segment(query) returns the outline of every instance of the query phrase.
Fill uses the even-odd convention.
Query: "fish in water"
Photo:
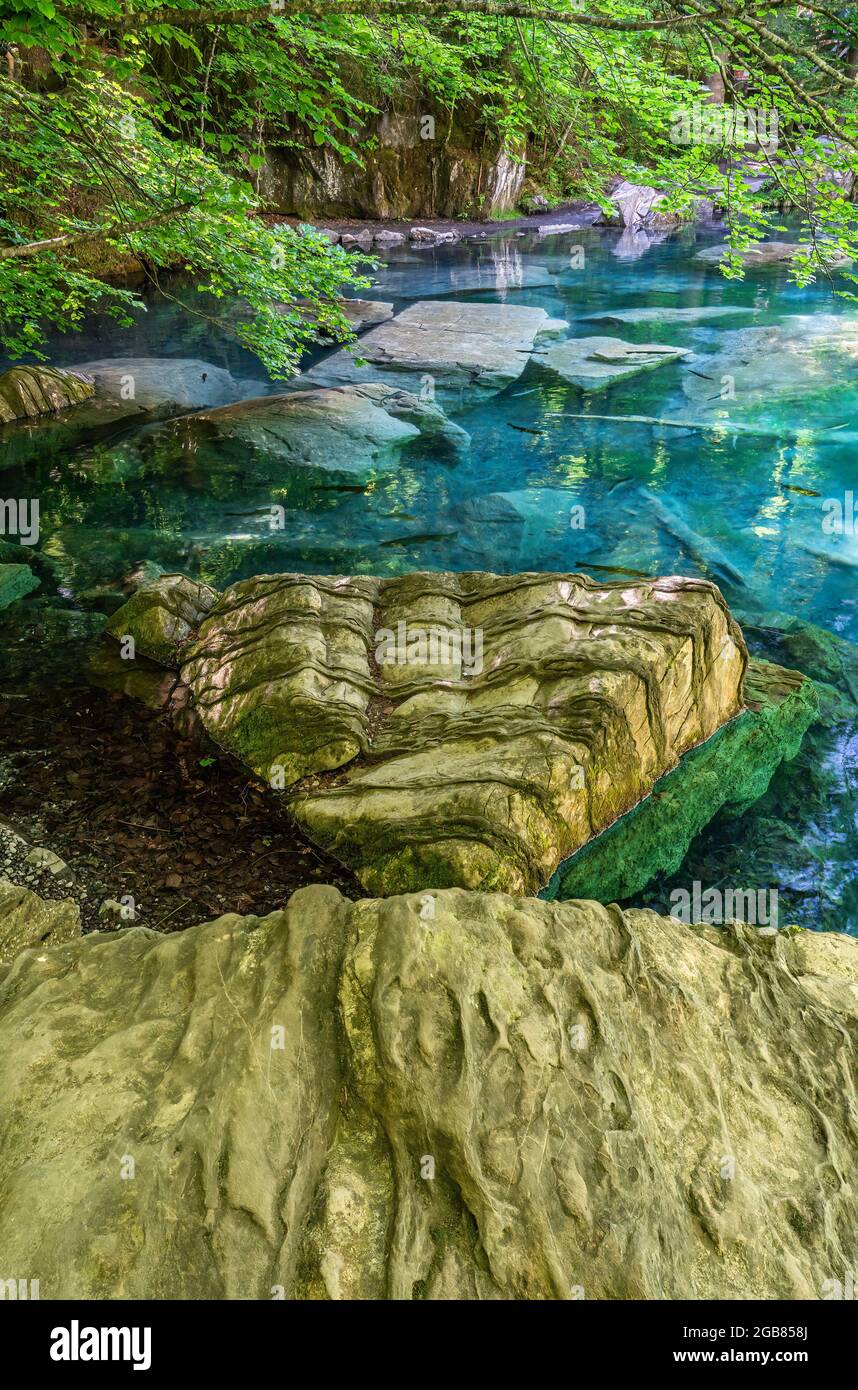
[[[617,566],[593,564],[587,561],[584,562],[576,561],[576,564],[582,564],[585,569],[606,573],[632,577],[642,579],[648,579],[652,577],[644,572],[634,569]]]
[[[457,532],[448,532],[444,533],[437,533],[421,534],[394,538],[380,542],[381,547],[391,547],[423,544],[455,538]]]
[[[313,491],[333,491],[342,492],[365,493],[371,489],[366,485],[355,485],[342,483],[344,484],[320,484],[314,485]]]
[[[536,435],[544,435],[545,431],[541,429],[529,427],[513,423],[514,422],[507,422],[508,426],[509,427],[521,432],[524,432]]]
[[[630,474],[629,476],[622,478],[611,484],[611,486],[607,489],[609,494],[633,481],[632,477]]]
[[[819,492],[809,489],[794,485],[786,484],[780,484],[784,489],[803,496],[814,497],[819,497],[822,495]]]

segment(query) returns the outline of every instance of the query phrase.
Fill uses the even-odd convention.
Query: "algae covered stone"
[[[0,969],[0,1242],[7,1267],[39,1279],[42,1299],[359,1299],[431,1300],[816,1299],[851,1267],[858,1238],[858,1215],[848,1178],[854,1162],[857,941],[805,933],[767,938],[746,926],[694,929],[652,913],[453,890],[351,904],[330,887],[295,893],[285,910],[263,919],[227,916],[167,937],[139,927],[21,953]]]
[[[10,606],[13,602],[39,587],[40,581],[28,564],[0,563],[0,611]]]
[[[121,642],[128,637],[133,638],[135,651],[163,665],[172,666],[177,663],[180,650],[203,616],[210,610],[217,598],[216,591],[179,574],[167,574],[140,588],[113,616],[106,626],[107,633]]]
[[[0,966],[26,948],[60,944],[80,936],[81,930],[80,912],[76,903],[70,900],[48,900],[6,880],[0,879]]]
[[[413,887],[454,885],[536,892],[565,857],[641,800],[678,759],[740,711],[746,656],[741,635],[716,587],[703,581],[677,578],[600,585],[581,575],[416,574],[391,579],[274,575],[238,582],[221,594],[183,650],[181,673],[208,734],[277,789],[289,792],[289,807],[305,832],[355,870],[369,891],[388,893]],[[133,631],[131,605],[145,603],[145,588],[111,620],[112,632]]]
[[[751,661],[745,683],[746,711],[719,731],[707,744],[688,753],[678,766],[655,785],[651,794],[637,807],[558,868],[543,895],[546,899],[589,898],[608,903],[634,897],[659,873],[670,874],[678,871],[693,839],[722,808],[738,816],[764,794],[779,764],[797,755],[803,736],[818,715],[818,698],[813,682],[798,672],[760,661]]]

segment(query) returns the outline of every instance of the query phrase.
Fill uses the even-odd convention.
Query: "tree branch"
[[[0,247],[0,260],[19,259],[27,258],[46,252],[51,252],[89,241],[101,239],[120,234],[127,236],[143,231],[192,209],[193,204],[185,203],[161,212],[139,222],[116,223],[92,229],[19,245]]]

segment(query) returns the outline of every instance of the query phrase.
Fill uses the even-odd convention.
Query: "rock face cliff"
[[[454,890],[351,904],[330,887],[296,893],[285,909],[262,920],[229,916],[165,938],[142,927],[22,950],[0,971],[0,1276],[39,1278],[43,1298],[620,1299],[819,1298],[854,1265],[858,1228],[855,1182],[858,943],[847,936],[686,927],[674,920],[582,902],[555,904]]]
[[[373,219],[487,216],[511,210],[519,199],[526,171],[524,149],[508,148],[495,136],[482,132],[479,110],[464,109],[452,119],[445,113],[433,114],[428,102],[396,112],[387,112],[371,120],[353,142],[357,160],[347,161],[329,148],[269,146],[259,183],[260,192],[272,210],[309,219],[363,217]]]

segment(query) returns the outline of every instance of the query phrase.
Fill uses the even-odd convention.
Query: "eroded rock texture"
[[[69,371],[38,364],[13,367],[0,375],[0,425],[64,410],[89,398],[94,394],[93,381],[81,370]]]
[[[73,900],[44,900],[28,890],[0,878],[0,962],[10,961],[23,948],[57,944],[80,936],[81,924],[79,908]]]
[[[748,926],[690,929],[673,920],[585,903],[557,905],[459,890],[351,904],[329,887],[295,893],[287,908],[262,920],[229,916],[166,938],[142,927],[21,953],[0,971],[0,1260],[4,1271],[27,1271],[45,1298],[622,1299],[813,1298],[854,1264],[858,1221],[854,1192],[858,946],[852,938],[808,933],[764,937]]]
[[[276,787],[289,792],[291,811],[310,836],[355,870],[370,892],[389,893],[425,886],[537,891],[565,858],[647,795],[656,780],[743,708],[744,642],[715,585],[687,578],[600,585],[581,575],[414,574],[393,579],[263,576],[231,585],[215,603],[182,653],[182,674],[210,736]],[[132,605],[156,604],[146,620],[155,627],[160,593],[144,589],[111,620],[110,631],[136,633]],[[163,660],[141,632],[137,650]]]

